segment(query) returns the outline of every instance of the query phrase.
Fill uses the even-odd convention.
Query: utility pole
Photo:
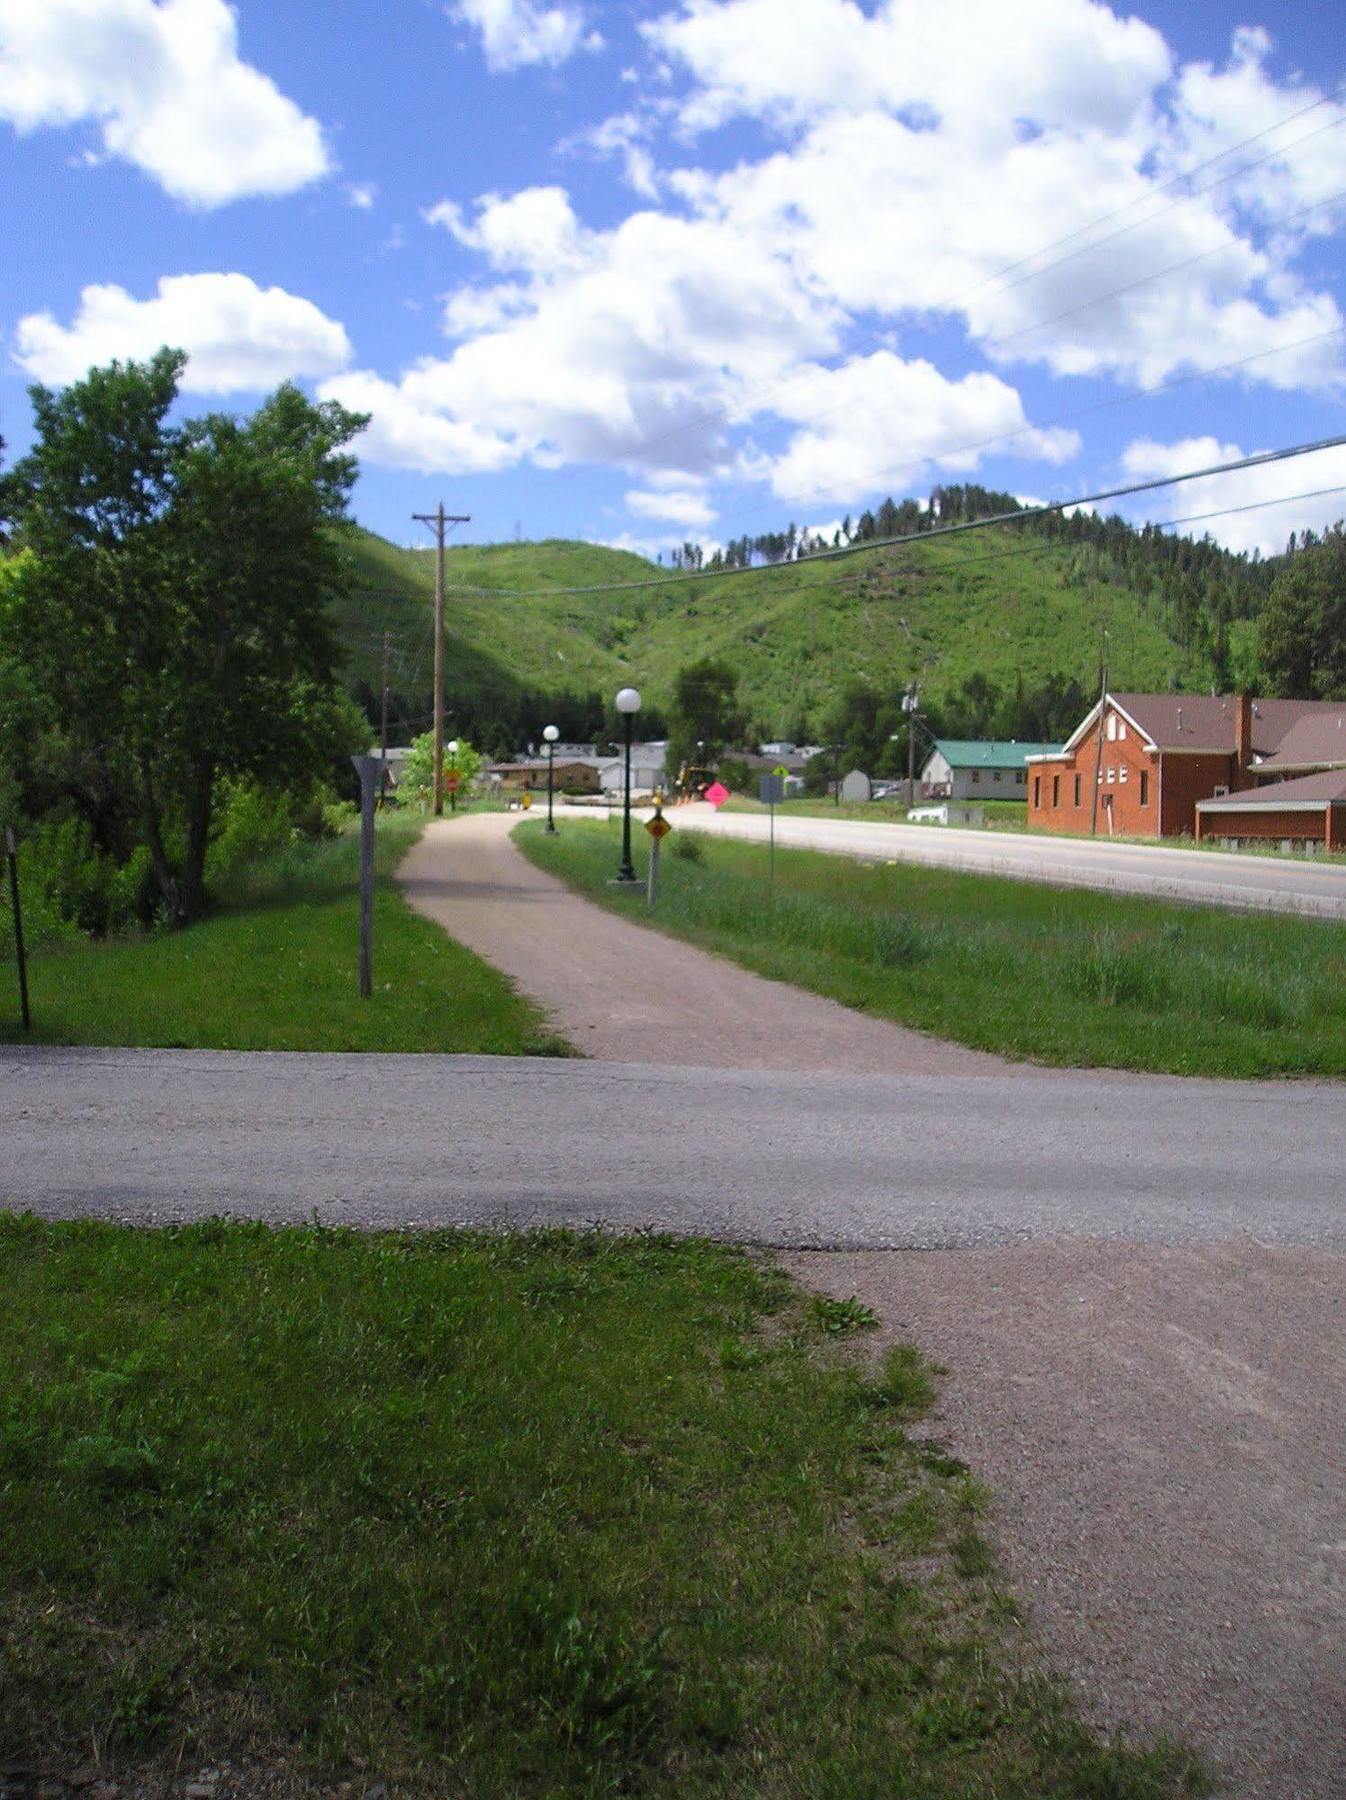
[[[1100,645],[1100,682],[1098,728],[1096,738],[1096,752],[1094,785],[1091,814],[1091,835],[1097,835],[1098,812],[1099,807],[1104,734],[1104,719],[1107,685],[1106,646],[1108,633],[1105,627],[1101,632]]]
[[[915,787],[916,726],[919,703],[919,694],[914,686],[903,699],[903,710],[908,714],[908,758],[907,803],[909,812],[914,805]]]
[[[435,596],[434,645],[433,807],[435,817],[443,816],[444,772],[444,659],[445,651],[444,628],[444,564],[446,527],[453,524],[470,522],[470,515],[447,515],[441,500],[434,514],[412,514],[415,520],[426,523],[435,531],[437,552]]]

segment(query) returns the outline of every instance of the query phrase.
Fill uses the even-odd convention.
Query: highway
[[[834,820],[777,813],[775,828],[777,846],[820,850],[866,860],[899,860],[1059,885],[1132,893],[1207,905],[1297,913],[1346,920],[1346,863],[1000,831]],[[675,827],[765,843],[770,824],[766,814],[716,813],[710,806],[699,803],[671,810]]]

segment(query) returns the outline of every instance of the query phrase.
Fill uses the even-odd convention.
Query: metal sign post
[[[784,776],[781,770],[759,776],[759,801],[769,807],[769,881],[774,890],[774,814],[776,805],[783,801],[785,792]]]
[[[672,829],[671,824],[662,815],[662,799],[657,799],[654,816],[645,824],[652,841],[647,880],[647,904],[652,908],[656,899],[660,845],[662,840]]]
[[[351,758],[361,782],[361,841],[359,987],[361,997],[368,998],[372,996],[372,950],[374,883],[375,808],[380,759],[369,755],[356,755]]]
[[[5,851],[13,916],[16,954],[19,984],[22,1028],[26,1032],[32,1028],[30,1013],[17,867],[17,851],[15,835],[12,826],[5,827]]]

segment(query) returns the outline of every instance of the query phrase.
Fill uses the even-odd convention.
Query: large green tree
[[[214,414],[175,427],[168,422],[186,358],[166,348],[145,363],[112,363],[60,392],[34,387],[35,448],[15,469],[12,507],[18,541],[31,553],[7,589],[0,624],[0,652],[18,663],[44,705],[65,790],[92,824],[99,846],[122,856],[140,842],[150,850],[162,904],[175,923],[190,920],[203,910],[205,861],[215,794],[222,778],[244,776],[283,787],[325,767],[347,720],[336,701],[335,648],[327,606],[342,580],[338,533],[357,466],[344,448],[366,421],[336,405],[314,405],[294,386],[281,387],[249,420]]]
[[[713,766],[726,749],[741,746],[747,727],[746,715],[739,703],[736,671],[728,664],[710,657],[683,668],[675,678],[673,699],[669,714],[669,745],[667,765],[672,772],[686,765]]]
[[[1261,659],[1276,693],[1295,698],[1346,699],[1346,529],[1340,521],[1321,538],[1306,533],[1304,544],[1296,548],[1273,582],[1261,619]]]

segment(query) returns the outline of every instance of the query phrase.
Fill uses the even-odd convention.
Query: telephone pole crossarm
[[[445,653],[444,608],[445,589],[444,578],[445,539],[447,526],[470,522],[471,515],[454,515],[446,514],[442,501],[433,514],[412,514],[413,519],[426,524],[434,530],[436,539],[436,564],[434,642],[433,805],[434,815],[439,818],[443,813],[444,777],[444,667]]]

